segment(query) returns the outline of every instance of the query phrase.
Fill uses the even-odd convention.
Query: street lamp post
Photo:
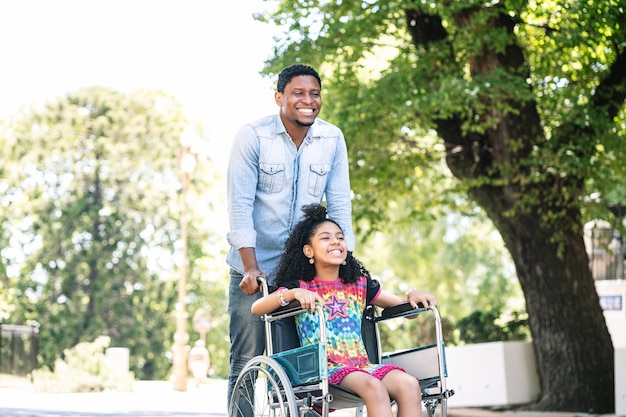
[[[191,131],[186,128],[181,137],[181,144],[179,158],[179,168],[182,174],[181,207],[181,213],[180,217],[181,227],[182,255],[178,285],[178,301],[176,305],[176,331],[174,336],[173,359],[173,388],[177,391],[187,391],[188,370],[189,336],[187,329],[187,320],[188,316],[185,305],[188,270],[188,229],[189,215],[187,198],[192,175],[197,161],[197,155],[192,142]]]

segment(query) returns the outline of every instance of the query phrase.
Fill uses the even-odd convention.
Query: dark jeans
[[[230,323],[229,327],[231,347],[230,348],[230,370],[228,378],[228,403],[230,409],[230,402],[234,385],[242,369],[249,360],[256,356],[264,354],[265,344],[264,324],[260,317],[254,316],[251,312],[251,306],[254,301],[261,297],[260,291],[253,295],[247,295],[238,287],[243,277],[239,272],[231,269],[230,274],[229,296],[228,311],[230,318]]]

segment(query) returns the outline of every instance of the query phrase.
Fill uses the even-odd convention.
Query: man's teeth
[[[299,109],[300,112],[303,113],[311,114],[313,113],[313,109]]]

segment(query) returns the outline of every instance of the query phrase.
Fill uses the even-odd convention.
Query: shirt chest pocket
[[[308,193],[312,195],[317,197],[322,195],[325,189],[328,177],[330,170],[330,164],[311,164],[310,166],[308,188]]]
[[[268,193],[276,193],[281,191],[284,183],[285,169],[285,164],[260,164],[259,179],[258,188],[262,191]]]

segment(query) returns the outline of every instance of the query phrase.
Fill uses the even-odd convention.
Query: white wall
[[[129,349],[120,347],[112,347],[105,349],[105,357],[111,368],[115,373],[123,376],[127,375],[129,371]]]
[[[602,305],[606,323],[615,349],[622,348],[626,348],[626,280],[597,280],[595,283],[596,289]]]
[[[448,373],[447,388],[455,390],[455,395],[448,400],[449,407],[473,407],[500,406],[529,403],[537,399],[541,392],[532,342],[510,341],[508,342],[496,342],[446,347],[446,358]],[[596,281],[596,287],[602,303],[606,322],[615,348],[615,388],[616,414],[626,416],[626,280]]]
[[[615,350],[615,411],[617,415],[626,416],[626,348],[620,348]]]
[[[499,406],[528,403],[536,399],[540,394],[539,378],[536,368],[534,351],[531,342],[517,341],[495,342],[446,347],[445,353],[448,372],[447,385],[448,389],[453,389],[456,393],[448,401],[449,407],[470,407]]]

